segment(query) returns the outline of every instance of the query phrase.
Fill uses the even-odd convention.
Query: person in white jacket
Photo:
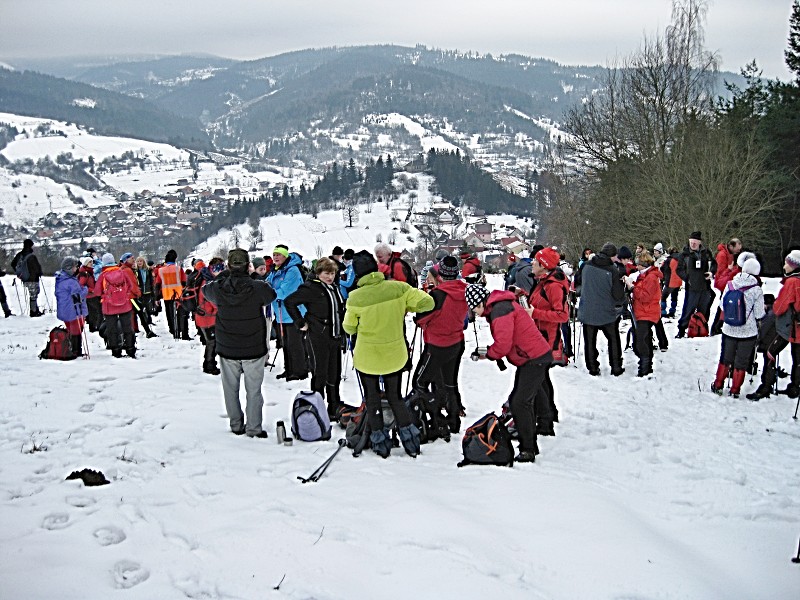
[[[722,328],[722,342],[721,355],[715,379],[711,387],[712,391],[721,395],[726,377],[733,368],[730,396],[738,399],[747,371],[751,365],[757,340],[758,330],[757,322],[765,316],[764,294],[758,277],[761,269],[759,262],[753,257],[744,261],[741,267],[743,271],[734,276],[723,292],[723,300],[730,289],[740,290],[744,293],[746,319],[742,325],[733,325],[725,321]]]

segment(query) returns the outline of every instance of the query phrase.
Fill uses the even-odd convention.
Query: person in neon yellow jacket
[[[408,349],[404,328],[404,317],[407,312],[425,312],[434,309],[434,300],[430,295],[403,282],[386,280],[373,256],[368,251],[362,251],[353,256],[354,271],[358,279],[357,288],[349,293],[343,325],[345,332],[352,336],[357,336],[353,357],[353,363],[361,383],[365,398],[371,445],[374,451],[384,458],[389,456],[391,445],[389,432],[385,430],[381,408],[381,381],[384,394],[395,416],[399,437],[408,455],[415,456],[419,453],[419,430],[412,424],[410,415],[401,397],[401,375],[408,361]]]

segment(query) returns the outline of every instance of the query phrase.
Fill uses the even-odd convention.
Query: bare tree
[[[343,219],[345,223],[347,223],[346,227],[353,227],[355,223],[358,223],[360,214],[358,203],[352,200],[345,201],[342,211]]]

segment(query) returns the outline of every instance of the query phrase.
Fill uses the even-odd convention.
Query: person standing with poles
[[[273,251],[273,269],[267,277],[267,281],[275,292],[276,298],[272,305],[273,312],[278,321],[284,358],[284,371],[277,378],[285,378],[287,382],[307,379],[308,375],[306,354],[301,334],[294,321],[284,305],[285,299],[299,288],[304,279],[300,266],[303,258],[295,252],[290,253],[286,247],[278,244]],[[301,316],[305,316],[306,308],[301,306],[300,310]]]
[[[34,243],[30,238],[23,241],[23,249],[17,253],[10,265],[14,270],[18,278],[22,281],[25,288],[28,293],[30,306],[29,317],[35,317],[44,316],[44,312],[39,309],[38,302],[38,296],[40,292],[40,279],[42,275],[42,269],[38,260],[33,251]]]
[[[157,297],[159,293],[164,301],[164,308],[169,330],[175,339],[181,339],[183,333],[183,339],[188,339],[188,316],[186,320],[186,329],[182,328],[181,323],[184,319],[184,310],[176,306],[176,302],[181,296],[183,287],[186,283],[186,274],[177,262],[177,252],[173,248],[165,254],[165,264],[158,269],[155,281],[155,292]]]
[[[88,312],[86,301],[88,294],[88,287],[80,284],[77,275],[80,264],[76,257],[68,256],[61,262],[61,270],[56,274],[55,283],[55,291],[57,318],[64,322],[70,337],[70,342],[74,356],[83,356],[82,345],[83,326]]]

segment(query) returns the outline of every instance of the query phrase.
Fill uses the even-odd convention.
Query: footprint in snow
[[[66,528],[71,524],[69,515],[65,513],[54,513],[45,517],[42,523],[42,528],[49,530],[57,530]]]
[[[115,377],[97,377],[87,380],[91,383],[101,383],[115,381],[118,379]]]
[[[88,413],[93,411],[95,406],[94,404],[89,403],[85,404],[84,404],[79,407],[79,411],[83,413]]]
[[[71,506],[78,508],[84,508],[89,507],[97,503],[94,498],[88,496],[74,495],[65,497],[65,502]]]
[[[145,581],[149,578],[150,574],[149,570],[143,567],[138,563],[127,560],[123,560],[116,563],[112,572],[115,582],[117,588],[126,589],[133,587]]]
[[[118,544],[125,540],[127,536],[122,529],[114,526],[108,526],[97,529],[93,534],[93,535],[97,542],[102,546],[109,546]]]

